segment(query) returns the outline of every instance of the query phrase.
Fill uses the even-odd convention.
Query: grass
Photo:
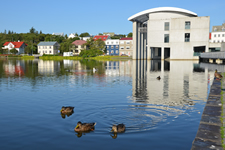
[[[76,60],[89,59],[101,61],[110,61],[127,60],[131,59],[131,57],[125,56],[103,56],[89,57],[85,58],[77,56],[66,56],[66,57],[54,55],[45,55],[40,57],[39,58],[39,59],[46,60],[64,60],[62,59]],[[34,59],[34,56],[22,56],[23,59]]]

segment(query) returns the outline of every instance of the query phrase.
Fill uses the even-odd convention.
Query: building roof
[[[135,21],[142,22],[142,23],[148,20],[149,19],[148,16],[149,18],[148,14],[152,13],[161,12],[172,12],[179,13],[194,17],[197,17],[197,14],[188,10],[182,9],[183,8],[169,7],[159,7],[157,8],[156,8],[145,10],[134,15],[128,18],[129,21]]]
[[[55,44],[56,43],[58,42],[54,41],[50,41],[48,42],[41,42],[37,45],[40,46],[51,46]]]
[[[99,39],[104,40],[102,41],[106,41],[109,36],[107,35],[96,35],[96,37],[95,35],[93,39],[95,40],[95,41]]]
[[[212,28],[212,32],[225,32],[225,23],[224,23],[220,26],[213,26]]]
[[[78,45],[82,45],[86,43],[86,41],[84,40],[77,40],[75,41],[71,44]]]
[[[3,46],[6,46],[10,43],[12,43],[14,46],[14,48],[20,48],[23,44],[23,42],[26,46],[28,45],[24,42],[22,41],[20,42],[5,42]]]
[[[123,38],[119,39],[121,40],[133,40],[133,38],[131,37],[125,37]]]

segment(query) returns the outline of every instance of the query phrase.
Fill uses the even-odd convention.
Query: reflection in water
[[[170,62],[158,60],[154,60],[148,61],[141,60],[134,62],[133,70],[137,70],[133,72],[133,95],[132,100],[137,104],[131,109],[145,109],[147,114],[141,114],[147,116],[152,119],[152,125],[157,124],[157,122],[161,121],[168,116],[177,116],[184,113],[186,109],[193,106],[199,99],[205,101],[206,101],[207,94],[210,83],[206,84],[205,81],[207,81],[209,77],[208,69],[198,69],[199,65],[195,65],[199,62],[187,61],[170,61]],[[199,71],[205,74],[203,79],[202,75],[198,74]],[[156,80],[157,76],[161,76],[161,80]],[[195,96],[198,95],[198,97]]]
[[[66,113],[61,113],[61,116],[64,120],[66,117],[67,116],[68,117],[72,115],[74,112],[73,110],[72,112]]]
[[[94,132],[92,131],[88,131],[78,132],[74,131],[78,134],[75,135],[79,138],[83,136],[81,135],[86,135],[87,133]]]

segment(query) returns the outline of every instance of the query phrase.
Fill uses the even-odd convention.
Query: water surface
[[[155,149],[159,150],[190,149],[193,141],[197,132],[202,112],[204,108],[211,82],[213,78],[213,71],[204,66],[202,67],[198,62],[190,61],[135,61],[131,60],[125,61],[110,61],[105,62],[85,60],[81,61],[64,60],[64,61],[22,60],[12,59],[0,59],[0,92],[1,96],[0,101],[1,126],[0,131],[0,149],[21,149],[25,150],[36,149],[123,149]],[[74,129],[78,121],[85,122],[96,122],[97,124],[94,131],[87,133],[77,134]],[[110,132],[112,124],[124,123],[126,127],[125,133],[120,133],[116,135]],[[75,106],[74,113],[70,116],[62,117],[60,113],[61,106]],[[161,80],[156,79],[157,76],[161,76]],[[93,72],[93,68],[98,70]]]

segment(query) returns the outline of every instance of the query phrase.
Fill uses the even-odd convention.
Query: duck
[[[77,132],[82,132],[89,131],[93,131],[96,124],[97,123],[83,123],[79,121],[77,124],[77,126],[73,129]]]
[[[123,124],[117,124],[119,125],[114,125],[112,126],[112,130],[111,131],[115,133],[122,132],[126,131],[125,130],[125,125]]]
[[[160,80],[161,78],[159,75],[156,79]]]
[[[217,79],[221,79],[223,77],[219,72],[218,74],[217,70],[216,68],[214,75],[215,78]]]
[[[93,68],[93,69],[94,74],[97,70],[98,69]]]
[[[65,114],[72,113],[74,108],[75,107],[69,106],[66,107],[62,106],[61,111],[60,109],[61,114]]]

